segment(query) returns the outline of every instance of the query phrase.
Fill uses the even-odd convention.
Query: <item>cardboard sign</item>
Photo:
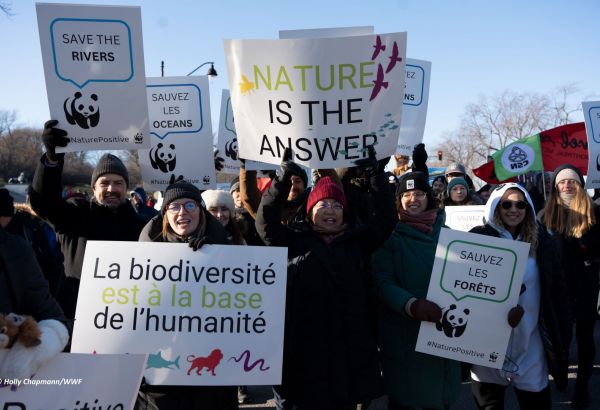
[[[0,408],[8,410],[63,409],[100,409],[125,410],[132,409],[138,392],[147,355],[101,355],[62,353],[54,358],[28,379],[0,379]],[[0,350],[0,363],[4,359],[9,350]]]
[[[404,83],[406,52],[406,33],[312,39],[274,40],[225,40],[225,52],[228,64],[229,81],[240,154],[244,158],[279,164],[285,147],[292,148],[295,162],[312,168],[329,168],[353,165],[355,160],[367,157],[367,145],[376,145],[378,159],[389,156],[395,152],[400,128]]]
[[[589,160],[588,162],[587,177],[585,185],[586,189],[600,188],[600,102],[583,102],[582,104],[585,121],[586,133],[587,133],[588,153]]]
[[[452,229],[467,232],[474,227],[485,224],[485,205],[468,205],[466,206],[445,206],[444,210],[446,214],[446,225]]]
[[[412,152],[415,145],[422,142],[424,134],[428,105],[429,89],[431,73],[431,62],[422,60],[407,58],[406,67],[406,77],[400,134],[396,153],[402,155],[412,156]]]
[[[58,126],[67,131],[70,142],[65,148],[57,148],[57,152],[70,152],[83,150],[136,149],[149,147],[148,128],[148,112],[145,95],[145,76],[140,7],[91,6],[37,3],[36,7],[45,77],[51,118],[59,121]]]
[[[147,78],[147,94],[152,148],[148,150],[139,150],[139,159],[144,185],[147,190],[164,190],[168,185],[171,176],[183,176],[185,180],[193,184],[201,190],[214,189],[216,185],[212,139],[212,129],[210,117],[210,104],[208,80],[206,76],[188,76],[186,77],[167,77]]]
[[[222,245],[206,245],[195,252],[185,243],[128,243],[125,248],[122,242],[89,241],[86,246],[73,337],[72,352],[122,353],[148,353],[149,357],[144,376],[149,384],[180,385],[268,385],[281,383],[287,264],[287,248]]]
[[[465,362],[496,368],[502,368],[511,331],[507,321],[508,311],[517,304],[529,250],[529,244],[524,242],[502,239],[443,228],[440,234],[427,299],[437,303],[443,310],[443,316],[439,323],[422,322],[417,340],[416,351]]]

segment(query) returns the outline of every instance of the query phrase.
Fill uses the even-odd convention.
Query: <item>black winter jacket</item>
[[[89,201],[73,199],[66,201],[62,199],[62,184],[61,179],[63,162],[56,166],[44,166],[45,154],[39,163],[35,173],[30,194],[31,205],[36,213],[50,222],[58,236],[64,258],[65,276],[80,280],[84,254],[87,240],[130,241],[137,241],[145,222],[138,216],[129,201],[124,202],[115,213],[108,208],[98,204],[93,200]]]
[[[47,282],[37,262],[32,249],[24,239],[10,234],[0,227],[0,313],[8,313],[13,312],[19,314],[31,315],[38,321],[49,319],[54,319],[63,322],[69,330],[71,327],[57,302],[50,294]]]
[[[283,384],[289,401],[298,406],[311,406],[318,402],[320,408],[332,408],[370,400],[382,394],[376,344],[370,326],[367,305],[367,292],[363,252],[375,250],[387,239],[397,220],[393,199],[387,182],[382,175],[372,178],[372,190],[375,206],[369,223],[362,225],[351,225],[328,244],[306,223],[292,227],[281,224],[281,215],[291,183],[276,179],[262,198],[256,221],[257,230],[267,245],[288,247],[288,281],[284,357]]]
[[[536,259],[539,271],[541,289],[539,326],[549,370],[555,381],[557,388],[562,391],[566,389],[568,381],[568,343],[571,337],[571,329],[570,310],[567,289],[563,270],[561,265],[558,244],[554,238],[550,236],[544,226],[538,223],[538,246],[536,252]],[[473,228],[471,232],[500,238],[499,232],[488,224]]]

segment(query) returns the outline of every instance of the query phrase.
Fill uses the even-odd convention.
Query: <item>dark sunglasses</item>
[[[501,207],[505,210],[508,210],[512,208],[513,204],[514,204],[517,209],[521,210],[525,209],[528,205],[526,201],[515,201],[505,200],[500,203]]]

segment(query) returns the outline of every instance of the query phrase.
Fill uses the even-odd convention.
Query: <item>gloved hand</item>
[[[54,127],[58,124],[58,120],[49,120],[44,125],[44,129],[42,135],[42,141],[45,147],[47,159],[51,162],[58,162],[63,159],[65,153],[56,153],[56,147],[65,147],[70,141],[70,139],[66,137],[67,132],[61,129]]]
[[[522,306],[518,305],[516,305],[516,306],[510,309],[507,316],[507,320],[509,325],[513,328],[515,328],[520,322],[524,314],[524,310]]]
[[[220,157],[219,154],[219,150],[215,150],[214,153],[214,166],[216,171],[221,171],[224,167],[224,158]]]
[[[361,176],[368,178],[383,173],[386,166],[390,159],[390,156],[378,161],[376,158],[376,151],[373,145],[367,146],[368,153],[368,157],[363,159],[356,160],[354,163],[360,170]]]
[[[171,174],[169,181],[169,185],[171,185],[179,181],[181,181],[184,179],[182,174],[176,177],[176,175],[175,174]]]
[[[6,355],[4,360],[0,365],[0,379],[9,378],[23,379],[29,378],[48,362],[64,349],[69,339],[69,334],[65,325],[57,320],[50,319],[41,321],[38,324],[41,331],[41,343],[37,346],[26,348],[18,339]]]
[[[413,166],[413,170],[418,170],[422,169],[426,166],[426,162],[428,158],[428,155],[425,149],[425,144],[420,143],[416,145],[415,144],[412,154]]]
[[[437,322],[441,319],[442,315],[442,310],[437,304],[426,299],[421,298],[414,301],[410,306],[410,313],[415,319],[420,321]]]
[[[283,155],[282,160],[280,167],[280,180],[288,182],[291,180],[291,175],[301,175],[305,172],[300,166],[292,161],[292,157],[293,158],[291,149],[286,148]]]
[[[211,244],[211,241],[205,236],[201,236],[203,237],[192,237],[188,238],[188,243],[189,247],[196,251],[201,248],[204,244]]]

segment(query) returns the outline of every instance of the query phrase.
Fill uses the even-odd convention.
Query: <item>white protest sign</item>
[[[324,28],[309,29],[289,30],[279,30],[279,39],[290,39],[313,38],[340,37],[346,36],[369,35],[374,33],[374,26],[356,26],[354,27],[346,27]]]
[[[587,177],[585,185],[586,189],[600,188],[600,101],[596,102],[583,102],[582,104],[585,122],[588,145],[588,150],[589,156]]]
[[[411,156],[414,146],[422,142],[424,133],[428,104],[429,91],[431,72],[431,62],[422,60],[406,58],[406,87],[404,91],[404,97],[402,115],[402,119],[400,129],[400,135],[396,152],[397,154]]]
[[[440,234],[431,278],[427,295],[427,299],[437,303],[443,310],[443,318],[437,323],[422,322],[420,328],[416,346],[416,351],[489,367],[502,368],[511,331],[507,321],[508,311],[517,304],[530,244],[523,242],[497,238],[443,228]]]
[[[235,126],[229,90],[223,88],[222,92],[220,118],[219,124],[217,148],[224,159],[224,167],[222,171],[224,173],[238,175],[240,166],[238,151],[238,142],[235,130]],[[261,170],[278,169],[272,164],[267,164],[255,161],[247,160],[245,166],[246,170]]]
[[[467,232],[474,227],[484,224],[485,212],[485,205],[468,205],[466,206],[446,206],[444,210],[446,214],[446,218],[445,225],[452,229]]]
[[[185,243],[128,243],[125,248],[122,242],[88,241],[83,265],[72,345],[73,352],[124,353],[149,353],[148,362],[144,375],[149,384],[180,385],[268,385],[281,383],[287,259],[287,248],[222,245],[206,245],[195,252]]]
[[[7,410],[67,409],[86,409],[125,410],[132,409],[139,389],[146,360],[146,355],[102,355],[61,353],[45,365],[29,379],[0,379],[0,408]],[[0,350],[0,364],[4,359],[9,350]]]
[[[285,146],[293,149],[295,162],[312,168],[327,168],[353,165],[354,161],[366,157],[368,145],[376,145],[378,158],[390,156],[395,152],[400,126],[405,71],[406,33],[312,39],[272,40],[225,40],[225,53],[227,58],[231,96],[241,157],[279,165]]]
[[[65,148],[57,148],[57,152],[70,152],[82,150],[147,148],[149,144],[148,129],[148,111],[146,102],[144,57],[143,52],[140,7],[92,6],[38,3],[36,6],[42,56],[51,118],[59,121],[58,126],[67,131],[70,142]]]
[[[139,150],[139,159],[144,185],[147,190],[163,190],[168,186],[171,175],[180,176],[202,190],[216,188],[216,177],[214,163],[208,80],[206,76],[187,76],[185,77],[169,77],[147,78],[147,97],[149,114],[151,141],[151,150]]]

